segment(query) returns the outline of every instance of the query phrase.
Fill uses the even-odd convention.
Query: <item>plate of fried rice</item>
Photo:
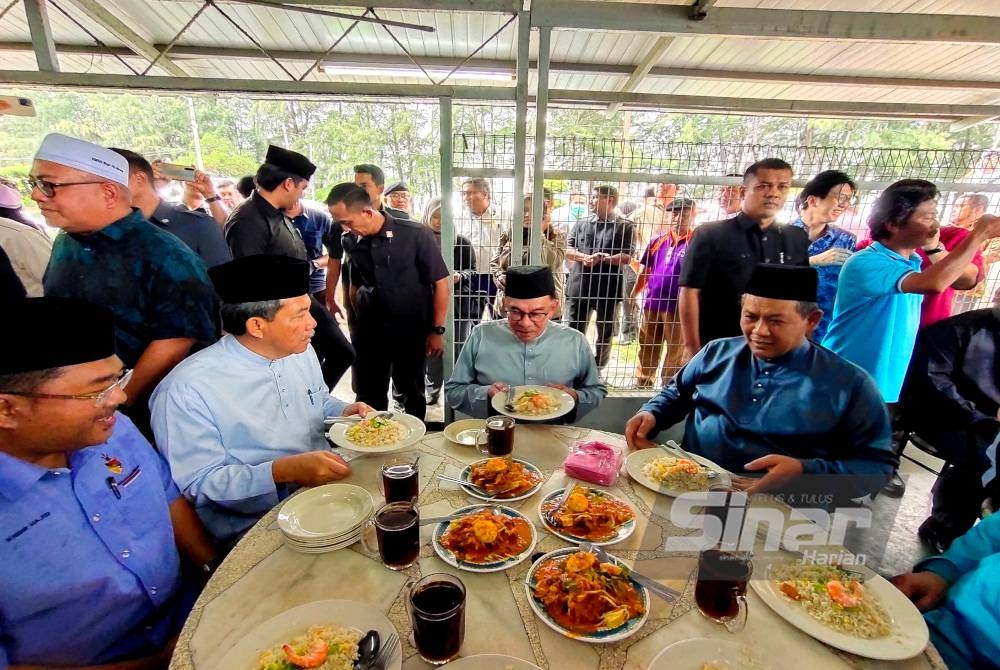
[[[794,626],[818,640],[836,648],[864,657],[881,660],[902,660],[916,656],[923,652],[929,640],[928,628],[916,606],[891,583],[875,573],[862,583],[854,578],[856,574],[842,569],[838,566],[791,559],[768,564],[761,573],[764,577],[750,580],[752,587],[768,606]]]
[[[425,435],[426,427],[422,421],[415,417],[405,414],[395,414],[392,418],[374,417],[353,423],[338,423],[333,425],[328,432],[328,437],[335,445],[350,450],[363,453],[391,453],[405,450],[413,446]]]
[[[259,624],[232,647],[218,664],[216,670],[299,670],[306,667],[312,670],[352,670],[357,656],[357,643],[368,630],[377,630],[382,640],[396,632],[394,627],[380,611],[364,603],[342,600],[323,600],[308,603],[283,612]],[[401,670],[402,654],[398,651],[386,666],[386,670]]]

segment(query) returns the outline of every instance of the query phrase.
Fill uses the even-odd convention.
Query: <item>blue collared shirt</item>
[[[46,469],[0,452],[0,669],[10,664],[85,665],[107,663],[153,653],[180,629],[185,613],[180,604],[180,566],[168,507],[179,495],[165,463],[127,418],[119,413],[111,437],[106,443],[69,453],[69,468]],[[121,498],[115,495],[107,479],[113,478]]]
[[[534,384],[539,385],[558,383],[575,389],[578,395],[575,413],[567,417],[578,419],[596,407],[607,394],[605,385],[601,382],[593,354],[583,335],[577,331],[564,325],[550,322],[535,341],[528,343],[520,342],[511,330],[506,319],[482,323],[474,328],[469,339],[462,348],[451,377],[444,386],[450,407],[475,417],[484,418],[495,413],[490,406],[487,390],[494,382],[504,382],[514,386]]]
[[[182,205],[161,201],[149,219],[152,223],[176,236],[200,257],[206,269],[232,260],[232,256],[223,234],[222,228],[209,214],[196,210],[189,210]]]
[[[835,299],[842,265],[821,265],[816,267],[819,280],[817,294],[817,303],[823,311],[823,315],[812,337],[816,342],[822,342],[832,319]],[[855,235],[843,229],[833,225],[827,225],[822,235],[810,243],[808,251],[810,258],[833,248],[840,248],[855,252],[857,245],[857,239]],[[808,231],[803,221],[800,217],[789,225]]]
[[[922,295],[902,292],[901,284],[908,274],[920,271],[921,259],[915,252],[907,259],[876,241],[847,260],[842,270],[831,323],[822,345],[865,369],[873,376],[886,404],[897,402],[912,354],[919,326]]]
[[[115,314],[116,352],[127,367],[132,367],[153,340],[177,338],[193,338],[201,343],[217,340],[218,300],[204,266],[198,256],[179,239],[146,220],[137,208],[128,215],[99,231],[87,235],[60,233],[56,238],[43,282],[45,295],[81,299],[106,306]]]
[[[670,427],[686,417],[684,447],[712,460],[732,472],[745,473],[744,464],[768,454],[786,455],[802,460],[805,474],[854,474],[887,479],[895,469],[896,459],[891,447],[889,418],[873,380],[863,370],[825,349],[807,341],[782,357],[768,361],[753,356],[743,337],[711,341],[682,368],[669,385],[641,408],[657,417],[656,431]],[[852,496],[860,497],[879,488],[875,487]]]
[[[157,386],[150,400],[152,426],[158,447],[168,460],[175,482],[195,507],[204,524],[218,540],[227,540],[249,528],[265,513],[295,489],[274,483],[271,462],[283,456],[328,449],[324,429],[323,417],[341,414],[346,404],[330,396],[316,355],[310,346],[305,352],[270,361],[246,348],[233,335],[225,335],[220,341],[183,361]]]
[[[292,223],[300,233],[306,248],[307,256],[310,261],[319,258],[328,253],[330,260],[341,260],[343,255],[341,240],[342,230],[334,224],[331,216],[326,212],[303,205],[302,212],[297,216],[291,218]],[[322,267],[317,269],[313,269],[310,275],[310,293],[315,293],[326,289],[327,269]]]

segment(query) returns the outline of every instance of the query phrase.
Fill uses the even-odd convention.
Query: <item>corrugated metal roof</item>
[[[676,35],[655,66],[668,69],[670,76],[647,76],[633,89],[639,93],[733,98],[984,105],[1000,102],[1000,91],[965,85],[956,88],[907,86],[891,81],[851,85],[810,80],[824,76],[1000,82],[1000,45],[944,42],[893,42],[688,35]],[[310,81],[400,84],[428,84],[424,77],[399,76],[399,68],[414,69],[403,49],[417,59],[451,59],[435,63],[435,80],[451,65],[466,58],[509,19],[511,14],[422,9],[376,9],[379,18],[432,26],[435,32],[390,28],[402,48],[382,25],[359,23],[331,54],[329,61],[351,61],[308,76]],[[552,30],[550,88],[586,91],[618,91],[660,38],[657,33],[614,32],[609,30]],[[262,54],[214,8],[208,7],[178,40],[173,60],[194,78],[287,80],[289,75]],[[219,6],[267,49],[290,53],[281,58],[282,65],[297,77],[311,64],[310,57],[326,50],[349,29],[352,20],[219,0]],[[1000,17],[998,0],[776,0],[718,0],[714,8],[822,10],[828,12],[878,12]],[[169,43],[201,5],[190,0],[111,0],[101,3],[152,44]],[[130,72],[119,60],[101,51],[86,34],[54,7],[48,8],[54,41],[66,47],[60,54],[60,70],[71,73],[120,74]],[[516,56],[516,23],[511,24],[477,53],[474,62],[488,61],[486,69],[512,70]],[[149,61],[128,51],[121,39],[68,1],[60,5],[104,43],[118,50],[135,69],[144,70]],[[0,20],[0,42],[27,43],[32,39],[21,2]],[[0,52],[5,70],[36,70],[33,52],[8,48]],[[465,72],[448,83],[510,87],[514,82],[473,77]],[[330,11],[358,15],[364,10],[316,4]],[[661,5],[690,5],[691,0],[655,0]],[[355,68],[366,65],[384,70],[358,74]],[[532,59],[537,57],[537,35],[532,35]],[[588,72],[571,71],[573,66],[591,66]]]

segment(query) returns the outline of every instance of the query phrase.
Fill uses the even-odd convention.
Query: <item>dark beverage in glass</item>
[[[417,498],[419,491],[418,471],[415,462],[394,461],[381,466],[382,487],[386,503],[399,502],[408,502]]]
[[[395,570],[401,570],[409,567],[416,561],[419,554],[419,516],[417,508],[410,501],[387,504],[376,512],[374,520],[379,555],[386,567]]]
[[[485,428],[486,438],[486,445],[481,445],[482,436],[477,437],[477,444],[484,455],[492,457],[502,457],[511,456],[513,449],[513,436],[516,423],[513,418],[505,416],[492,416],[487,419]]]
[[[464,639],[465,621],[464,615],[465,605],[465,586],[457,577],[445,574],[433,574],[425,577],[416,583],[410,591],[410,611],[415,645],[421,657],[427,662],[434,665],[440,665],[453,659],[458,655]]]
[[[752,563],[748,555],[744,553],[723,551],[716,549],[702,551],[699,557],[697,582],[695,588],[695,601],[700,611],[707,617],[719,623],[724,623],[729,630],[733,632],[742,629],[746,619],[746,593],[748,581],[752,572]]]

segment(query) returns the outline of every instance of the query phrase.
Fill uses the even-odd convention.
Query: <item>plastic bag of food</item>
[[[570,452],[563,464],[563,468],[568,476],[584,481],[605,486],[609,486],[615,483],[623,460],[623,452],[621,448],[598,441],[575,442],[570,448]]]

